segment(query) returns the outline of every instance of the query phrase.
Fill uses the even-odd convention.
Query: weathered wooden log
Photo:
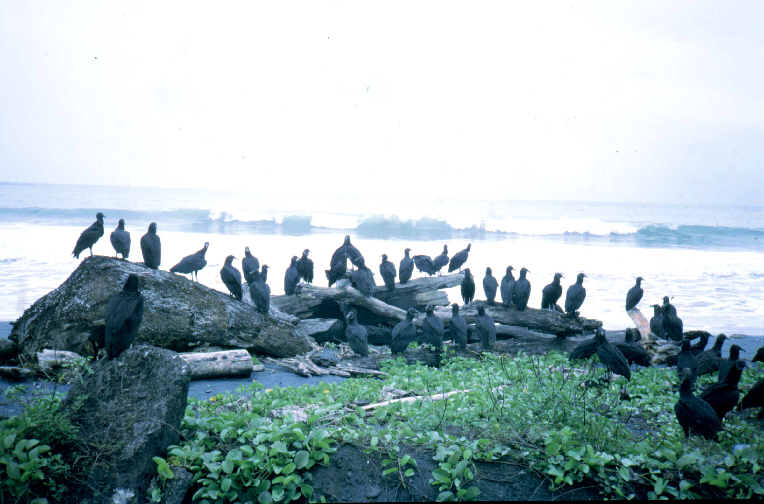
[[[253,363],[251,355],[246,350],[240,349],[214,352],[180,353],[179,356],[184,359],[189,366],[191,379],[194,380],[210,378],[229,377],[248,377],[253,371]]]
[[[272,296],[270,303],[281,311],[303,319],[314,318],[341,318],[342,314],[337,304],[345,301],[376,316],[377,320],[364,320],[363,314],[359,312],[359,320],[363,323],[372,324],[382,321],[398,321],[405,317],[405,310],[413,306],[421,311],[427,304],[440,305],[448,305],[448,298],[446,293],[439,290],[459,285],[463,279],[462,272],[448,275],[419,278],[410,281],[405,284],[395,284],[395,290],[389,291],[383,286],[376,287],[372,298],[364,296],[350,285],[349,281],[344,279],[337,282],[334,287],[329,288],[306,284],[299,284],[295,295]],[[400,310],[391,310],[390,307]]]
[[[2,378],[11,381],[22,381],[34,378],[37,373],[32,369],[15,366],[0,366],[0,378]]]
[[[506,307],[500,304],[490,305],[484,304],[486,313],[492,317],[496,323],[512,326],[522,327],[541,332],[554,334],[558,336],[566,336],[591,331],[602,326],[602,321],[584,318],[572,318],[554,311],[530,308],[520,311],[512,307]],[[474,322],[477,314],[477,307],[474,303],[460,308],[460,313],[468,323]],[[445,308],[436,308],[435,314],[445,321],[451,318],[451,309]]]
[[[144,343],[181,352],[205,345],[247,349],[255,353],[277,356],[289,356],[308,352],[312,347],[308,338],[297,332],[295,325],[259,313],[249,305],[184,277],[160,270],[154,270],[137,263],[100,256],[85,258],[62,285],[34,303],[15,324],[9,338],[18,344],[22,357],[32,359],[35,353],[45,348],[53,348],[89,354],[88,338],[103,317],[109,297],[122,289],[126,277],[133,272],[139,276],[139,288],[145,300],[143,318],[135,343]]]
[[[82,356],[74,352],[60,350],[44,349],[42,351],[36,353],[38,368],[44,371],[49,371],[61,367],[66,363],[75,361],[81,358]]]

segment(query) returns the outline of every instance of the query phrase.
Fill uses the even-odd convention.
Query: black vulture
[[[635,363],[642,366],[648,367],[651,363],[651,358],[649,353],[637,342],[633,341],[631,331],[626,331],[624,343],[615,343],[615,347],[624,355],[629,363]]]
[[[583,279],[587,276],[583,273],[578,273],[576,283],[573,284],[568,288],[566,293],[565,308],[566,313],[571,316],[578,316],[577,310],[582,306],[586,296],[586,290],[583,286]]]
[[[300,276],[297,265],[298,259],[296,255],[291,258],[290,265],[285,272],[284,283],[284,290],[286,295],[294,295],[296,287],[300,280]]]
[[[471,248],[471,243],[466,248],[458,252],[451,258],[448,271],[451,272],[455,270],[460,269],[463,264],[467,261],[468,255]]]
[[[121,291],[110,297],[106,307],[104,341],[106,351],[109,359],[114,359],[130,346],[136,336],[143,317],[144,305],[144,299],[138,288],[138,276],[130,273]]]
[[[691,350],[690,340],[684,339],[682,342],[680,352],[677,357],[676,367],[680,378],[684,369],[688,369],[690,372],[691,383],[694,388],[694,386],[697,375],[698,362],[696,357]]]
[[[483,280],[483,286],[487,301],[489,305],[494,305],[498,287],[498,283],[496,279],[492,276],[492,271],[490,267],[487,267],[485,276]]]
[[[268,265],[262,265],[262,272],[255,271],[253,281],[248,283],[250,291],[250,295],[253,303],[259,312],[265,314],[269,313],[270,297],[270,289],[266,282]]]
[[[514,285],[512,293],[512,300],[516,308],[521,311],[524,311],[527,306],[531,290],[530,282],[527,280],[526,275],[529,271],[524,267],[520,269],[520,274]]]
[[[449,262],[448,250],[447,245],[444,244],[442,253],[434,258],[432,261],[434,270],[437,273],[439,273],[443,266],[447,265]]]
[[[723,334],[717,335],[717,337],[712,348],[701,353],[697,356],[698,367],[697,374],[700,376],[706,374],[712,373],[719,370],[721,359],[721,349],[727,337]]]
[[[463,299],[465,305],[471,303],[474,298],[475,293],[475,289],[476,289],[473,276],[472,276],[469,268],[464,269],[464,277],[461,283],[461,295]]]
[[[633,309],[639,302],[643,296],[643,290],[641,287],[641,283],[643,279],[641,276],[636,278],[636,283],[628,292],[626,298],[626,311]]]
[[[502,279],[500,287],[500,291],[502,299],[502,305],[509,307],[512,303],[512,293],[516,282],[512,273],[513,267],[511,266],[507,266],[505,275]]]
[[[729,359],[721,359],[719,366],[718,382],[724,382],[728,373],[738,360],[739,360],[740,352],[745,350],[737,344],[730,345],[729,354]]]
[[[205,256],[209,243],[205,242],[203,248],[196,252],[185,257],[177,264],[170,269],[170,272],[177,273],[191,274],[191,279],[193,280],[195,275],[198,282],[198,271],[204,268],[207,263]]]
[[[149,225],[147,233],[143,235],[140,242],[144,263],[148,267],[152,269],[157,269],[161,263],[161,241],[157,234],[157,224],[153,222]]]
[[[413,261],[419,271],[427,274],[431,276],[435,274],[434,264],[430,256],[424,255],[413,255]]]
[[[650,320],[650,329],[652,334],[659,338],[665,338],[665,331],[663,325],[663,311],[661,306],[657,304],[652,305],[654,310],[654,314]]]
[[[675,413],[679,423],[682,427],[687,439],[690,434],[698,434],[710,440],[714,440],[718,431],[722,430],[722,426],[718,416],[712,407],[705,401],[693,395],[693,381],[690,370],[684,369],[681,376],[680,395],[678,402],[675,405]]]
[[[697,356],[704,351],[706,347],[709,340],[710,334],[704,331],[704,332],[700,333],[698,337],[699,340],[698,343],[691,345],[691,350],[693,354]],[[694,339],[693,337],[689,339]]]
[[[300,276],[306,283],[311,284],[313,279],[314,273],[314,265],[312,260],[308,256],[310,252],[310,249],[305,249],[302,254],[301,258],[298,260],[297,265],[298,272]]]
[[[433,345],[439,350],[443,347],[444,325],[440,318],[434,315],[434,309],[432,305],[428,305],[426,308],[426,315],[422,324],[422,339],[423,343]]]
[[[663,326],[666,336],[671,339],[679,342],[683,336],[683,321],[678,317],[676,309],[672,304],[670,304],[668,296],[663,297]]]
[[[414,267],[414,261],[409,257],[410,248],[406,248],[404,251],[404,258],[400,261],[399,268],[399,279],[401,284],[406,284],[411,277]]]
[[[348,344],[355,353],[364,357],[368,356],[368,336],[366,328],[362,326],[358,323],[356,313],[351,310],[346,317],[346,322],[345,337]]]
[[[597,348],[596,352],[601,362],[607,367],[608,371],[618,375],[623,376],[630,381],[631,373],[626,357],[613,345],[607,341],[604,330],[598,329],[595,335],[595,339],[597,343]]]
[[[752,360],[754,362],[764,362],[764,347],[759,347],[755,355]]]
[[[220,275],[223,282],[230,292],[231,296],[241,301],[243,296],[242,285],[242,279],[241,274],[232,264],[234,257],[233,255],[228,255],[224,264],[220,271]]]
[[[248,246],[245,249],[245,256],[242,260],[242,272],[245,279],[248,284],[254,282],[256,274],[260,271],[260,266],[258,258],[252,255]]]
[[[382,261],[379,268],[380,273],[383,279],[384,283],[388,290],[394,290],[396,273],[395,267],[393,263],[389,261],[387,255],[383,253],[382,257]]]
[[[90,254],[92,257],[92,247],[104,233],[104,224],[103,222],[104,216],[100,211],[96,215],[96,221],[83,231],[77,241],[74,249],[72,253],[75,258],[79,258],[80,253],[86,248],[90,250]]]
[[[563,276],[561,273],[555,273],[554,277],[552,282],[543,288],[542,293],[541,309],[556,310],[556,306],[559,299],[561,297],[562,291],[560,280]]]
[[[374,291],[375,285],[373,274],[370,269],[366,267],[363,258],[361,258],[357,265],[358,269],[351,274],[351,282],[353,286],[366,296],[372,296]]]
[[[416,339],[417,332],[414,323],[414,319],[417,314],[416,310],[413,308],[408,308],[406,315],[406,320],[402,321],[395,325],[392,331],[391,347],[391,353],[395,354],[404,353],[409,344]]]
[[[488,349],[492,348],[496,340],[496,330],[494,321],[491,316],[486,313],[484,306],[478,306],[478,314],[476,317],[476,324],[480,337],[481,349]]]
[[[597,349],[598,343],[596,337],[580,342],[575,348],[573,348],[569,355],[569,360],[585,359],[590,357],[595,354]]]
[[[739,407],[741,410],[758,407],[763,408],[759,411],[758,418],[764,418],[764,378],[756,383],[746,394],[741,401]]]
[[[707,402],[715,411],[720,421],[723,421],[725,415],[736,406],[740,398],[740,392],[738,388],[738,384],[745,365],[743,361],[736,360],[729,370],[725,377],[724,381],[713,383],[706,387],[702,393],[700,398]]]
[[[353,265],[359,268],[364,264],[364,258],[360,252],[355,246],[350,243],[350,237],[346,235],[345,244],[347,251],[347,257]]]
[[[348,246],[350,243],[350,237],[346,236],[343,244],[335,250],[330,260],[330,269],[325,271],[330,286],[338,280],[346,276],[345,275],[347,270]]]
[[[129,257],[131,241],[130,233],[125,230],[125,223],[124,219],[119,219],[117,227],[110,235],[110,240],[115,252],[115,258],[118,254],[122,254],[124,260]]]
[[[459,312],[459,307],[457,303],[452,303],[452,315],[449,327],[450,334],[452,339],[457,346],[462,349],[466,348],[468,341],[468,330],[466,322]]]

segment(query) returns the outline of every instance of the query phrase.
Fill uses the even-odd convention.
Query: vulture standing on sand
[[[626,298],[626,311],[633,309],[639,302],[643,296],[643,290],[641,287],[642,277],[636,277],[636,283],[628,292]]]
[[[260,267],[259,261],[256,257],[251,254],[249,247],[245,247],[245,256],[242,260],[242,272],[245,279],[248,284],[254,282],[256,274],[258,274]]]
[[[487,301],[489,305],[494,305],[498,287],[498,283],[496,279],[492,276],[492,271],[490,267],[487,267],[485,276],[483,280],[483,286]]]
[[[410,248],[406,248],[404,251],[404,258],[400,261],[399,268],[399,279],[401,284],[406,284],[412,275],[414,267],[414,261],[409,257]]]
[[[693,391],[693,382],[690,370],[684,369],[681,375],[680,396],[678,401],[675,405],[675,412],[677,419],[683,430],[687,439],[690,434],[698,434],[710,440],[715,439],[718,431],[722,430],[722,426],[719,418],[715,411],[706,401],[694,396]]]
[[[521,268],[519,277],[514,285],[512,293],[512,300],[516,308],[521,311],[524,311],[527,306],[531,290],[530,282],[527,280],[526,275],[528,271],[525,267]]]
[[[435,274],[435,270],[433,262],[430,256],[426,255],[413,255],[413,261],[419,271],[427,274],[431,276]]]
[[[357,265],[358,269],[351,274],[351,282],[353,286],[366,296],[372,296],[374,291],[375,285],[373,274],[370,269],[366,267],[363,258],[361,258]]]
[[[147,233],[142,236],[140,243],[142,253],[145,265],[152,269],[157,269],[161,263],[161,241],[157,234],[157,224],[153,222],[149,225]]]
[[[725,415],[737,405],[740,398],[740,392],[738,388],[738,384],[745,366],[744,361],[736,360],[725,376],[723,381],[713,383],[706,387],[702,393],[700,398],[708,403],[715,411],[720,421],[723,421]]]
[[[450,322],[449,328],[452,339],[457,346],[462,349],[466,348],[468,341],[468,330],[466,322],[459,312],[459,305],[456,303],[452,303],[452,316]]]
[[[432,305],[428,305],[426,308],[426,316],[422,323],[422,337],[423,343],[433,345],[439,350],[443,347],[444,325],[440,318],[434,315],[434,309]]]
[[[658,338],[665,338],[665,333],[663,325],[663,314],[662,307],[657,304],[652,305],[654,310],[654,314],[650,320],[650,332]]]
[[[513,267],[511,266],[507,266],[505,275],[502,279],[500,287],[500,291],[502,299],[502,304],[508,308],[512,303],[512,293],[516,282],[512,273]]]
[[[346,341],[354,352],[359,355],[364,357],[368,356],[368,337],[366,328],[362,326],[358,323],[355,311],[351,310],[347,315],[346,320],[347,322],[345,332]]]
[[[104,341],[107,354],[109,359],[114,359],[130,346],[134,340],[142,320],[144,308],[144,299],[138,288],[138,275],[130,274],[120,292],[111,296],[106,307]]]
[[[241,274],[232,264],[234,257],[233,255],[228,255],[224,264],[220,271],[220,275],[223,282],[229,290],[231,296],[240,301],[242,300],[243,293],[242,286],[242,279]]]
[[[385,285],[388,290],[394,290],[396,274],[396,270],[394,264],[388,260],[388,256],[384,253],[382,256],[382,261],[379,268],[380,273],[383,279]]]
[[[262,265],[262,272],[255,271],[253,281],[248,283],[250,291],[250,295],[253,303],[259,312],[265,314],[269,313],[270,297],[270,289],[266,282],[268,265]]]
[[[473,276],[472,276],[469,268],[464,269],[464,277],[461,283],[461,295],[463,299],[465,305],[471,303],[474,298],[475,293],[475,289],[476,289]]]
[[[476,318],[476,323],[480,338],[481,348],[485,350],[492,348],[496,340],[496,330],[494,321],[490,315],[486,314],[484,306],[478,306],[478,314]]]
[[[605,335],[605,331],[601,329],[597,329],[595,336],[597,344],[596,352],[601,362],[607,367],[608,371],[618,375],[624,376],[628,380],[630,380],[631,374],[627,359],[615,346],[608,342]]]
[[[590,357],[596,353],[597,348],[598,344],[596,336],[592,338],[579,343],[576,347],[572,349],[569,355],[569,360],[585,359]]]
[[[193,254],[186,256],[177,264],[170,269],[170,272],[175,273],[191,274],[192,281],[196,275],[196,280],[198,283],[198,271],[202,269],[206,266],[207,262],[205,258],[205,255],[209,245],[209,242],[205,242],[203,248]]]
[[[583,279],[587,276],[583,273],[578,273],[576,282],[569,287],[566,293],[565,308],[566,313],[571,316],[578,316],[577,311],[582,305],[586,296],[586,290],[583,286]]]
[[[86,248],[90,250],[90,255],[93,256],[92,247],[104,233],[104,224],[103,222],[104,216],[100,211],[96,215],[96,221],[83,231],[77,241],[74,249],[72,253],[75,258],[79,258],[80,253]]]
[[[460,251],[451,258],[448,271],[451,272],[458,269],[460,270],[461,266],[467,261],[469,252],[471,248],[471,243],[466,248]]]
[[[395,325],[392,331],[391,350],[391,354],[397,354],[404,353],[409,344],[416,339],[417,332],[414,323],[414,319],[417,314],[416,310],[413,308],[408,308],[406,315],[406,320],[402,321]]]
[[[560,279],[564,276],[560,273],[555,273],[552,282],[543,288],[542,293],[541,309],[556,310],[556,305],[562,294],[562,289]]]
[[[306,283],[311,284],[313,280],[314,272],[314,265],[312,260],[308,256],[310,252],[310,249],[305,249],[302,254],[300,258],[297,262],[297,266],[298,272],[300,276]]]
[[[284,290],[286,295],[293,295],[298,284],[300,279],[300,275],[298,269],[297,263],[298,259],[296,255],[291,258],[290,265],[285,272],[284,283]]]
[[[131,242],[130,233],[125,230],[125,223],[124,219],[119,219],[117,227],[110,235],[110,240],[115,252],[115,258],[118,254],[122,254],[123,259],[127,259],[129,255]]]
[[[432,260],[433,264],[434,271],[439,274],[442,268],[449,263],[448,249],[446,244],[444,244],[443,250],[441,254],[437,256]]]

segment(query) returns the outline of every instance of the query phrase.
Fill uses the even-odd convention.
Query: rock
[[[336,365],[340,362],[341,358],[334,350],[328,349],[323,349],[311,355],[310,359],[316,364],[323,367],[332,367]]]
[[[259,313],[249,305],[236,300],[227,295],[169,272],[151,269],[141,264],[100,256],[85,258],[63,284],[34,303],[15,324],[9,338],[17,343],[22,355],[30,358],[45,347],[72,351],[85,355],[93,354],[87,338],[104,324],[103,318],[107,301],[112,294],[120,290],[128,274],[135,273],[140,277],[140,290],[145,300],[144,316],[135,343],[145,343],[177,351],[186,351],[205,345],[247,349],[253,352],[281,357],[301,354],[310,350],[311,346],[306,337],[296,331],[295,325]]]
[[[18,351],[18,347],[15,342],[0,336],[0,363],[9,363],[17,361]]]
[[[60,350],[44,349],[40,352],[36,353],[38,367],[43,371],[51,371],[62,366],[67,362],[72,362],[83,357],[75,352]]]
[[[189,490],[193,484],[193,474],[184,468],[172,465],[171,469],[174,475],[173,479],[167,479],[162,490],[162,504],[182,504]],[[152,487],[162,487],[159,483],[159,478],[156,476],[152,482]]]
[[[34,378],[37,373],[33,370],[28,368],[13,366],[0,366],[0,378],[2,378],[11,381],[23,381]]]
[[[62,404],[62,411],[70,416],[73,424],[80,428],[76,445],[83,447],[82,457],[92,458],[93,463],[80,492],[89,495],[96,502],[106,501],[116,489],[134,492],[139,502],[144,502],[151,478],[157,473],[153,456],[165,457],[167,445],[178,443],[180,424],[185,412],[190,378],[188,364],[174,352],[146,345],[135,345],[113,360],[100,360],[92,365],[93,372],[74,384]]]

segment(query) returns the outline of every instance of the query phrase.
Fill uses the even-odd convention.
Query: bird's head
[[[489,267],[487,267],[486,270],[486,275],[489,275],[489,277],[492,273],[492,269]]]
[[[411,250],[410,248],[405,248],[404,252],[406,257],[408,257],[409,254]]]
[[[446,254],[448,253],[448,249],[447,244],[444,244],[443,249],[443,253]]]
[[[559,273],[555,273],[554,278],[555,281],[559,281],[563,276],[563,274],[558,272]]]
[[[512,272],[513,268],[513,266],[509,265],[511,266],[507,266],[506,270],[506,274],[508,275]]]
[[[247,245],[245,248],[245,255],[251,255],[250,249]]]
[[[138,292],[139,280],[138,275],[133,273],[129,275],[124,285],[123,290],[127,292]]]
[[[484,316],[485,314],[485,309],[483,305],[479,305],[481,306],[478,306],[478,315],[480,316]]]
[[[471,272],[469,268],[464,268],[465,278],[467,278],[471,277]]]
[[[228,255],[226,258],[225,263],[227,265],[231,265],[232,261],[236,258],[232,255]]]
[[[586,276],[585,273],[579,273],[577,276],[577,283],[581,284],[582,282],[583,284],[583,280]]]
[[[295,266],[298,260],[298,257],[296,256],[292,256],[290,265],[293,266]]]
[[[350,236],[348,235],[346,235],[344,240],[344,244],[347,245],[351,244],[350,243]]]
[[[151,222],[148,229],[148,232],[152,234],[156,234],[157,230],[157,226],[156,222]]]
[[[105,217],[103,213],[99,212],[96,215],[97,220],[102,221],[104,218]]]
[[[302,256],[305,258],[307,258],[310,252],[310,250],[309,249],[305,249]]]
[[[118,222],[118,228],[120,229],[124,229],[125,223],[124,219],[122,218],[120,218]]]
[[[209,243],[210,242],[205,242],[204,245],[203,249],[206,251],[208,249]]]
[[[452,306],[452,313],[454,314],[458,314],[459,312],[459,306],[457,303],[453,303]]]
[[[386,254],[382,254],[382,261],[384,262],[388,260],[388,256]]]
[[[643,277],[639,276],[636,279],[636,284],[639,286],[643,280]]]
[[[520,275],[523,277],[530,271],[527,268],[523,267],[522,267],[520,271]]]
[[[670,301],[668,296],[664,296],[663,299],[663,305],[665,306],[670,304]]]

